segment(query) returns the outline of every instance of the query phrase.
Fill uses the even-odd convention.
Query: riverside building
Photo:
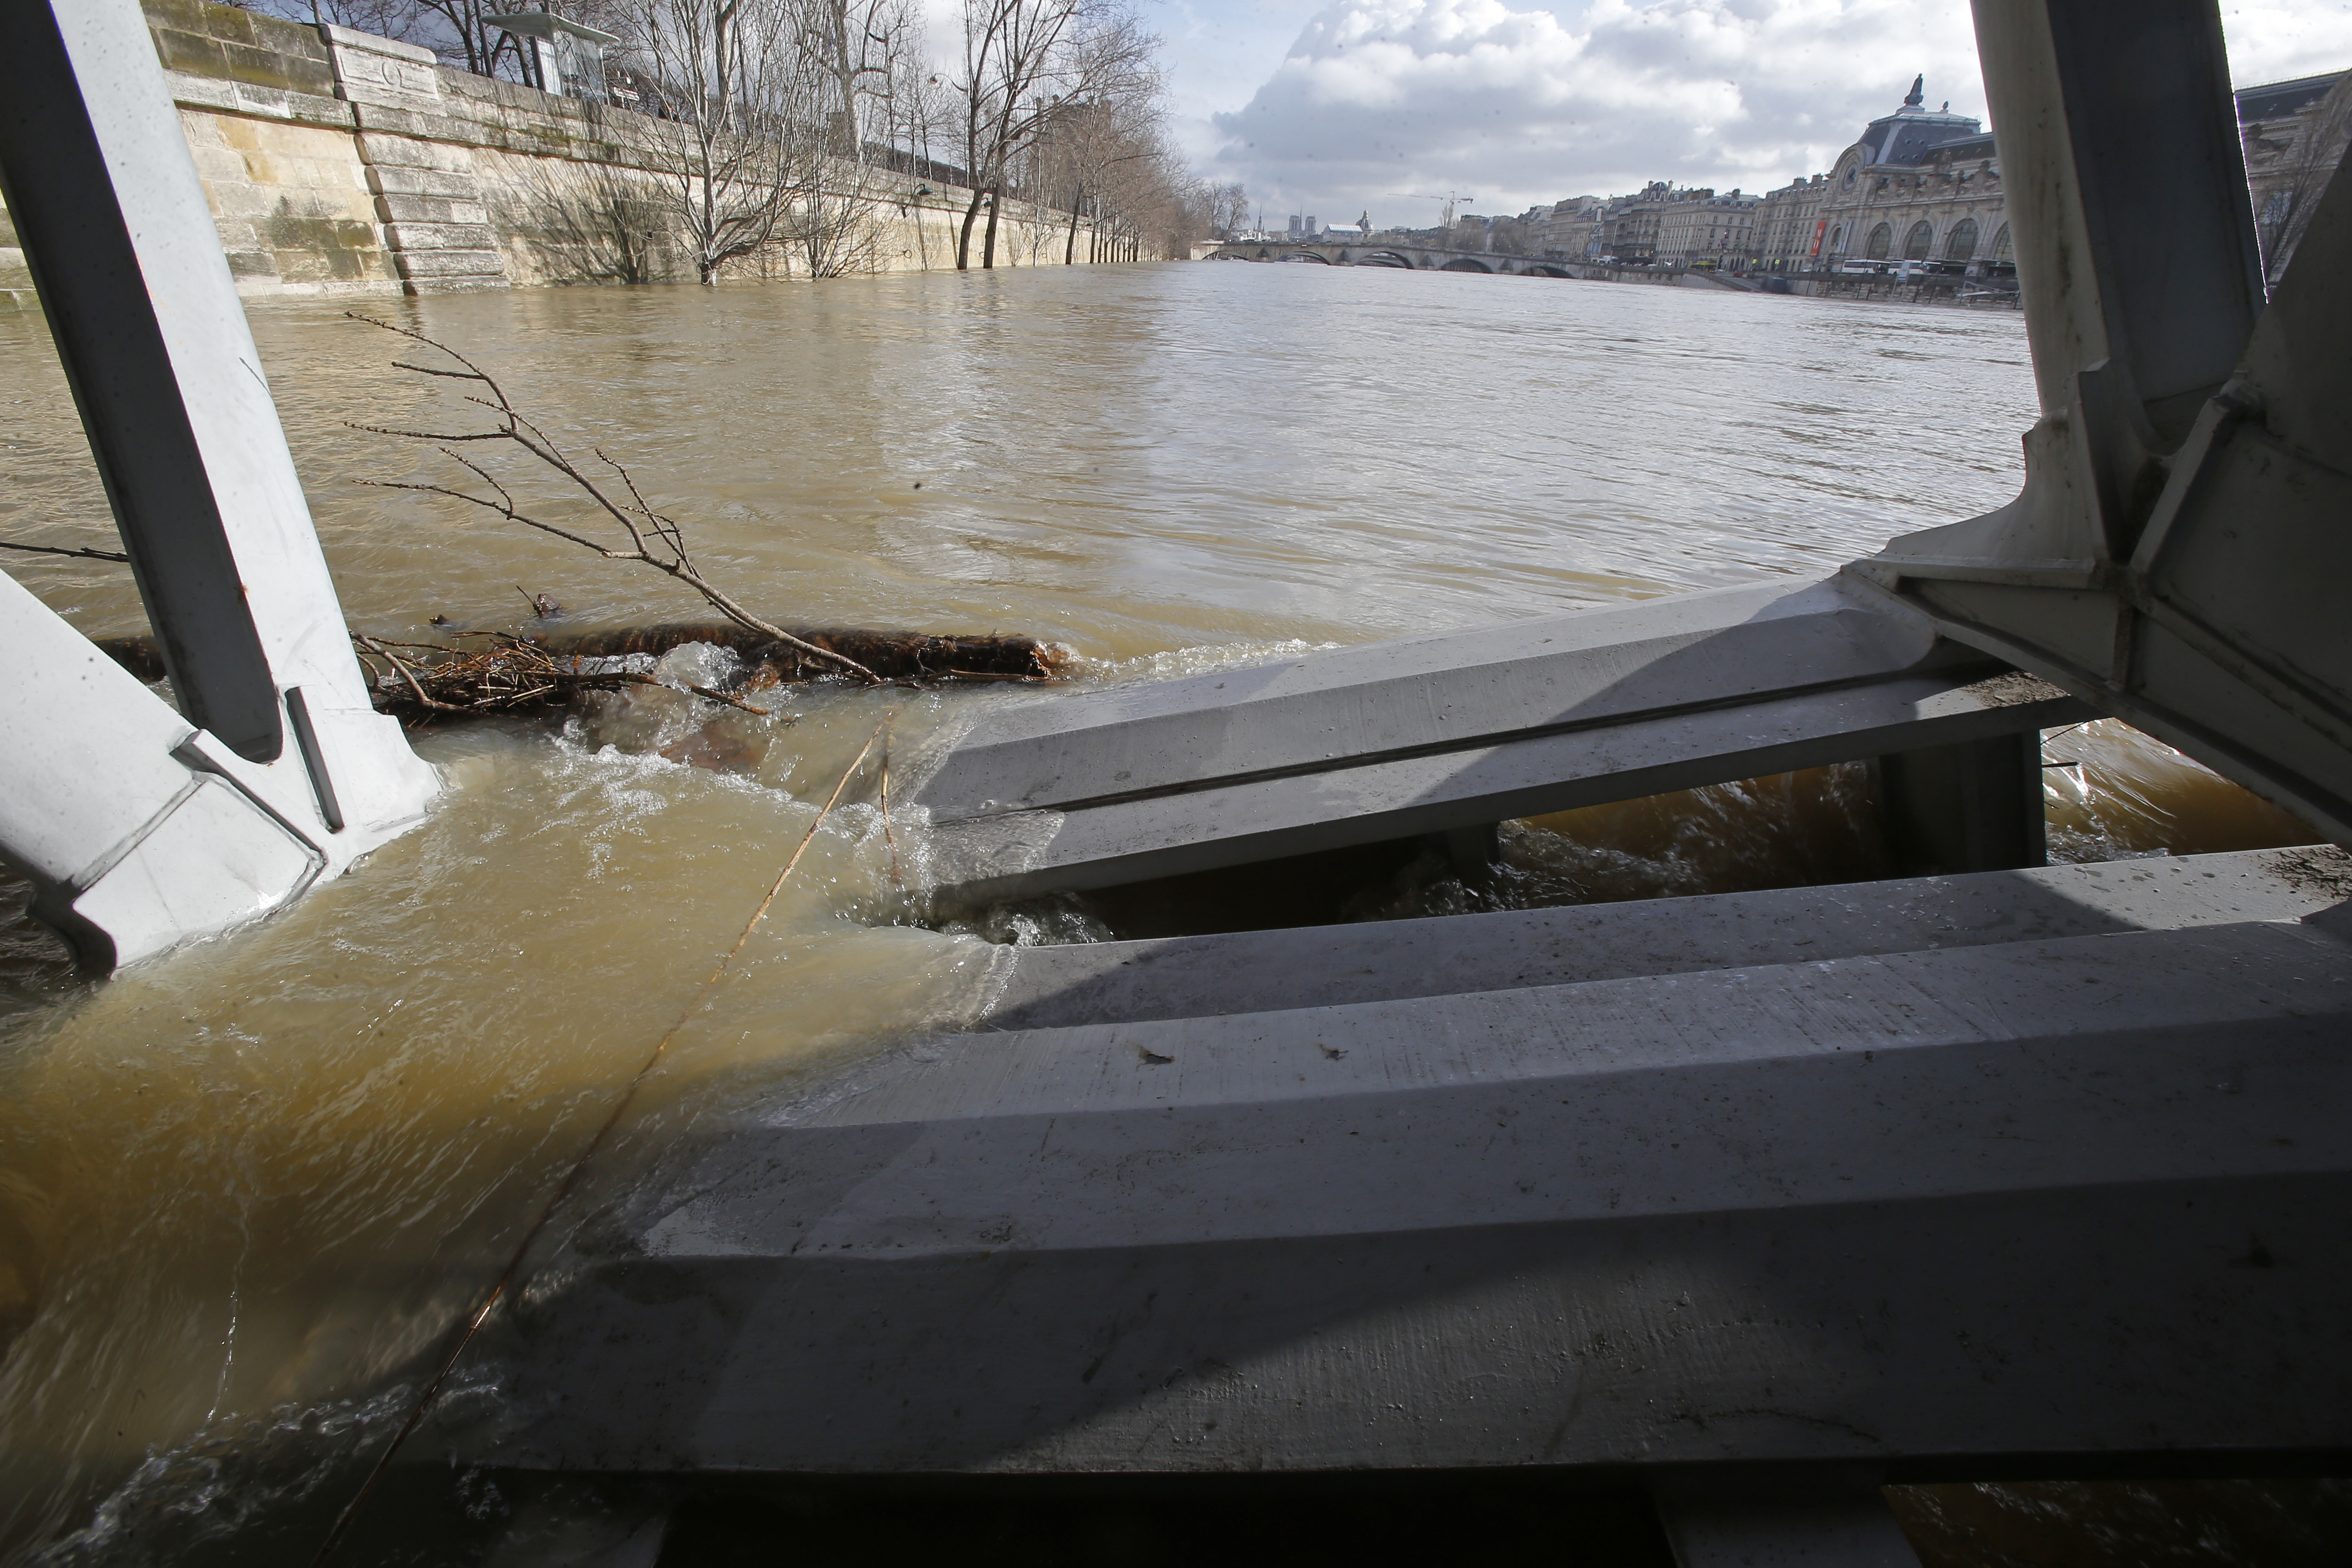
[[[1662,264],[1727,269],[1747,267],[1757,255],[1757,227],[1760,198],[1735,189],[1723,196],[1705,188],[1680,193],[1664,205],[1660,214],[1655,259]]]
[[[1766,194],[1759,215],[1759,258],[1765,267],[1777,271],[1802,270],[1816,257],[1822,236],[1821,214],[1828,195],[1827,176],[1817,174]]]
[[[1767,197],[1765,264],[1778,271],[1924,271],[1957,274],[2013,288],[2015,271],[1996,138],[1971,118],[1924,109],[1924,80],[1917,78],[1900,109],[1872,123],[1826,175],[1795,183]],[[2242,89],[2235,94],[2252,206],[2266,273],[2273,281],[2282,273],[2312,209],[2352,139],[2352,71]]]
[[[1942,276],[1999,289],[2016,286],[2001,166],[1993,135],[1975,118],[1925,107],[1925,78],[1917,77],[1897,110],[1872,121],[1831,168],[1757,197],[1653,183],[1634,195],[1563,199],[1539,226],[1531,212],[1526,225],[1539,253],[1564,260],[1759,268],[1787,274]],[[2265,276],[2274,283],[2352,138],[2352,70],[2242,89],[2234,95]]]
[[[2325,187],[2345,156],[2348,139],[2352,141],[2352,70],[2249,88],[2237,93],[2238,114],[2258,241],[2268,283],[2276,284]]]
[[[1849,263],[1873,264],[1866,270],[1939,270],[1975,277],[2014,277],[2014,268],[1994,140],[1974,118],[1924,108],[1924,78],[1918,78],[1896,111],[1874,121],[1831,169],[1815,224],[1816,246],[1808,245],[1796,270],[1855,269]]]

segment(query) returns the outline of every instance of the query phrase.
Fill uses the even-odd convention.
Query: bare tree
[[[1238,181],[1209,187],[1206,192],[1205,219],[1213,237],[1226,238],[1248,226],[1250,203],[1244,184]]]
[[[897,98],[914,89],[923,74],[920,68],[924,47],[922,14],[916,0],[805,0],[802,26],[802,46],[832,79],[833,99],[827,111],[834,153],[863,165],[875,143],[891,144],[897,126]]]
[[[633,123],[645,160],[657,174],[669,214],[678,225],[700,282],[711,285],[727,264],[775,247],[796,202],[814,183],[822,145],[813,128],[809,72],[797,39],[799,19],[784,0],[621,0],[614,19],[676,112],[677,119]]]
[[[1078,228],[1083,215],[1095,214],[1098,225],[1108,191],[1124,163],[1151,156],[1150,125],[1153,104],[1140,98],[1099,97],[1070,102],[1040,136],[1035,152],[1034,183],[1048,199],[1066,207],[1063,263],[1075,263]]]
[[[916,0],[800,0],[799,38],[807,89],[801,94],[824,126],[823,155],[807,161],[789,229],[795,258],[813,278],[873,269],[879,241],[877,222],[884,175],[874,164],[872,153],[893,143],[899,119],[898,100],[901,94],[919,94],[923,54],[922,17]]]
[[[1056,202],[1068,201],[1074,213],[1064,240],[1065,260],[1076,260],[1077,209],[1091,218],[1088,260],[1113,261],[1182,257],[1195,239],[1246,223],[1247,198],[1240,184],[1211,187],[1186,173],[1182,157],[1171,144],[1156,91],[1101,95],[1066,107],[1041,140],[1038,163]]]
[[[981,265],[993,266],[996,237],[1011,173],[1058,125],[1114,101],[1151,100],[1159,89],[1153,58],[1158,43],[1114,0],[964,0],[962,62],[955,86],[961,114],[964,160],[975,184],[959,236],[958,268],[969,268],[971,233],[983,205],[989,212]]]

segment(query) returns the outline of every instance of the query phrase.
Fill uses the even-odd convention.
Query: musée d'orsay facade
[[[1924,81],[1916,79],[1899,110],[1871,122],[1861,138],[1843,153],[1830,172],[1767,194],[1761,261],[1778,271],[1834,270],[1849,261],[1882,263],[1891,269],[1955,271],[1980,277],[2014,272],[1994,138],[1975,119],[1924,107]]]
[[[1777,271],[1855,270],[1933,271],[1998,279],[2015,276],[1995,138],[1972,118],[1924,108],[1924,81],[1916,79],[1899,110],[1873,122],[1828,173],[1767,194],[1758,226],[1759,260]],[[2250,142],[2250,163],[2260,165],[2271,147],[2340,139],[2341,100],[2352,90],[2352,72],[2243,89],[2236,96]]]

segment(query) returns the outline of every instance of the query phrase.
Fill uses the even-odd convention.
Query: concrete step
[[[986,1026],[1024,1029],[1287,1009],[2036,940],[2302,918],[2352,898],[2352,854],[2326,846],[1984,872],[1969,875],[1158,940],[1017,948]]]
[[[2294,876],[2278,861],[2248,882],[2193,864],[2091,894],[2095,919],[2173,921],[2172,926],[1486,991],[953,1037],[830,1079],[707,1134],[645,1207],[600,1221],[583,1253],[501,1346],[512,1408],[540,1413],[466,1457],[533,1468],[641,1471],[1149,1471],[1497,1465],[1875,1464],[1898,1455],[1916,1479],[1997,1463],[2129,1464],[2133,1456],[2352,1447],[2352,952],[2342,904],[2303,920],[2227,916],[2294,902]],[[2323,899],[2343,866],[2315,861]]]
[[[1992,666],[1930,636],[1923,621],[1837,581],[1742,588],[1349,649],[1171,682],[1040,699],[999,709],[960,740],[911,795],[938,829],[933,872],[942,889],[972,900],[1098,887],[1414,836],[1806,766],[2009,735],[2093,716],[2055,687]]]

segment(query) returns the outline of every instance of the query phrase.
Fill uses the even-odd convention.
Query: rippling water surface
[[[1974,515],[2013,494],[2033,399],[2021,318],[1680,289],[1302,267],[1182,266],[864,279],[814,287],[535,291],[372,305],[473,354],[562,440],[626,462],[650,497],[686,520],[706,571],[777,620],[1035,633],[1072,646],[1090,680],[1144,679],[1286,651],[1834,566],[1906,530]],[[718,714],[670,691],[603,700],[556,723],[481,723],[419,738],[449,787],[431,823],[279,918],[91,985],[21,920],[0,935],[0,1538],[18,1562],[301,1561],[416,1388],[416,1366],[488,1285],[618,1091],[674,1023],[877,725],[901,760],[1002,692],[788,691],[772,719]],[[592,1214],[693,1121],[887,1041],[984,1011],[1005,940],[1077,939],[1151,922],[1113,900],[943,914],[926,900],[920,820],[884,820],[869,760],[721,989],[688,1023],[573,1208]],[[268,302],[250,313],[351,620],[389,637],[522,625],[526,593],[553,595],[574,625],[680,617],[697,607],[680,590],[440,499],[362,484],[449,479],[440,458],[346,424],[424,425],[462,417],[445,388],[390,370],[395,342],[325,304]],[[1641,896],[1871,874],[1871,826],[1855,776],[1832,770],[1513,826],[1497,888],[1473,893],[1424,866],[1350,893],[1354,919],[1514,901]],[[2296,826],[2140,736],[2105,724],[2052,738],[2053,849],[2074,858],[2293,840]],[[0,316],[0,537],[107,545],[107,514],[40,322]],[[461,1477],[424,1523],[380,1511],[352,1537],[351,1561],[454,1561],[514,1504]],[[16,556],[7,568],[94,635],[143,626],[123,568]],[[495,1371],[467,1365],[449,1402],[494,1411]],[[525,499],[579,515],[545,486]]]

